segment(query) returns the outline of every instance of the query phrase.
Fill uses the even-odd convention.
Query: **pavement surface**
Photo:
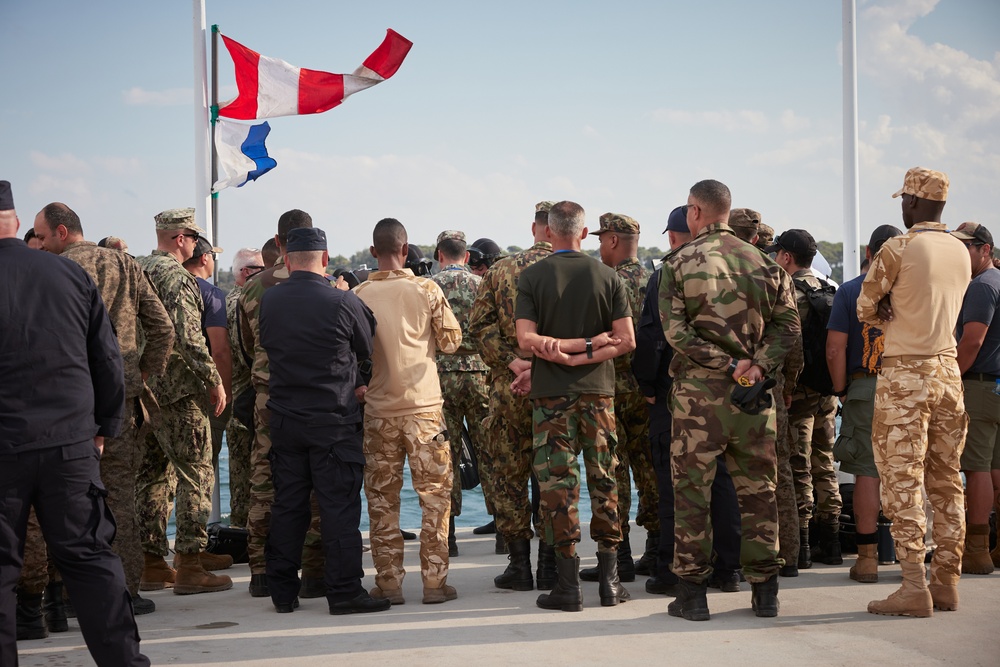
[[[585,609],[579,613],[540,610],[534,603],[539,592],[500,591],[491,582],[506,566],[506,557],[493,554],[494,538],[459,529],[460,556],[452,559],[448,582],[458,588],[458,600],[438,605],[422,605],[417,542],[406,542],[404,594],[408,602],[381,613],[330,617],[325,598],[303,600],[296,613],[276,615],[269,599],[248,596],[249,571],[245,563],[226,571],[235,580],[232,591],[178,597],[168,590],[142,594],[156,602],[157,612],[137,618],[144,651],[155,665],[230,665],[273,666],[349,664],[353,665],[503,665],[532,662],[567,665],[679,664],[684,665],[881,665],[959,665],[1000,666],[1000,572],[986,576],[963,575],[957,612],[938,612],[926,619],[875,616],[865,612],[868,601],[883,598],[898,588],[901,578],[898,566],[881,567],[879,584],[858,584],[847,577],[855,556],[847,555],[842,566],[815,565],[795,578],[780,578],[780,616],[770,619],[756,618],[750,608],[750,585],[743,583],[738,594],[709,590],[710,622],[691,622],[666,615],[667,597],[646,594],[644,576],[627,585],[633,600],[615,607],[600,607],[596,583],[583,583]],[[74,618],[69,632],[20,644],[22,667],[93,666]],[[583,568],[596,564],[595,545],[587,538],[579,547]],[[641,528],[632,528],[633,547],[640,548],[646,538]],[[370,555],[365,554],[366,587],[374,586]]]

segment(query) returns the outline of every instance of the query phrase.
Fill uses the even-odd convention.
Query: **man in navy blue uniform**
[[[266,548],[266,574],[272,600],[278,613],[292,612],[297,605],[298,577],[303,543],[310,518],[310,492],[315,489],[320,509],[325,560],[325,581],[330,614],[342,614],[383,611],[390,607],[389,599],[373,600],[362,585],[361,490],[365,460],[362,447],[361,409],[354,390],[357,365],[372,355],[376,318],[354,293],[334,288],[324,272],[329,261],[325,232],[316,228],[291,229],[285,249],[289,278],[263,294],[260,310],[260,338],[270,361],[269,401],[272,448],[270,454],[275,496]]]
[[[107,493],[100,479],[99,461],[104,439],[117,436],[122,429],[125,389],[123,363],[116,337],[95,283],[79,265],[65,258],[30,250],[17,235],[19,225],[8,181],[0,181],[0,378],[0,488],[0,636],[0,665],[18,665],[15,634],[15,586],[20,572],[29,510],[33,505],[50,551],[77,609],[79,624],[94,661],[101,666],[150,665],[149,660],[139,652],[139,637],[120,559],[109,547],[117,529],[105,501]]]

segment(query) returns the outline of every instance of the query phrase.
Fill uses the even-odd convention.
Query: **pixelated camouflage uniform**
[[[775,403],[776,431],[777,483],[775,494],[778,512],[779,536],[779,555],[789,565],[797,562],[800,545],[800,527],[798,506],[793,473],[790,462],[791,457],[792,435],[789,429],[788,411],[784,402],[785,386],[794,386],[801,364],[801,343],[799,343],[798,353],[799,363],[798,368],[794,367],[794,353],[788,355],[779,372],[774,374],[777,384],[772,390],[772,396]]]
[[[629,513],[631,506],[631,482],[629,474],[630,468],[635,479],[639,502],[635,519],[636,523],[649,531],[659,531],[658,500],[658,490],[649,442],[649,416],[645,401],[631,368],[633,353],[614,358],[616,379],[614,402],[617,442],[614,452],[617,459],[616,476],[618,491],[618,510],[623,536],[629,533]],[[637,258],[628,258],[614,267],[626,288],[634,326],[637,327],[645,292],[648,275]]]
[[[207,545],[206,525],[211,509],[211,495],[214,482],[209,415],[212,409],[207,390],[221,383],[221,378],[209,353],[201,326],[201,317],[204,306],[196,280],[174,256],[155,249],[152,254],[138,260],[152,283],[174,325],[175,341],[164,375],[150,378],[149,385],[160,407],[160,423],[146,438],[144,453],[139,469],[137,495],[137,506],[142,524],[143,551],[154,555],[167,556],[166,525],[170,510],[175,475],[177,509],[175,550],[179,553],[198,553]]]
[[[233,415],[230,419],[226,429],[226,439],[229,456],[230,496],[230,525],[242,527],[246,526],[250,501],[250,481],[251,471],[250,458],[253,435],[251,429]],[[227,321],[229,325],[228,332],[232,361],[232,397],[233,401],[245,391],[252,390],[250,370],[240,344],[238,320],[238,300],[243,291],[243,286],[236,285],[228,294],[226,300]]]
[[[801,334],[794,297],[780,267],[734,235],[726,223],[710,223],[695,238],[666,259],[660,286],[660,310],[667,341],[676,351],[670,369],[674,379],[671,400],[673,421],[672,474],[675,490],[676,528],[673,572],[697,584],[710,577],[712,538],[709,519],[709,493],[716,471],[716,457],[723,452],[740,502],[742,542],[741,561],[748,582],[762,582],[775,575],[784,562],[778,556],[778,522],[775,494],[777,471],[775,448],[775,416],[773,408],[751,416],[733,406],[730,396],[736,385],[728,369],[733,359],[750,359],[768,375],[774,374]]]
[[[788,410],[788,418],[791,437],[791,465],[797,497],[800,525],[805,527],[813,516],[824,522],[837,522],[841,513],[842,503],[833,457],[833,448],[836,438],[836,414],[838,402],[836,396],[824,396],[798,383],[792,393],[792,403]],[[801,269],[793,274],[792,279],[802,281],[814,288],[822,287],[825,283],[808,269]],[[810,308],[807,293],[796,287],[795,291],[800,321],[804,322]],[[825,357],[818,362],[825,363]]]
[[[413,335],[426,344],[432,359],[437,350],[453,354],[462,343],[461,328],[439,286],[428,278],[414,276],[409,268],[375,272],[353,291],[374,312],[378,325],[372,358],[373,372],[366,399],[363,446],[365,455],[364,483],[370,522],[371,553],[376,570],[376,585],[384,591],[400,589],[405,575],[403,564],[403,542],[399,526],[400,498],[404,459],[409,463],[413,487],[420,501],[422,520],[420,535],[421,578],[425,589],[441,588],[446,582],[449,567],[448,540],[452,482],[454,474],[438,382],[436,396],[422,396],[418,399],[423,407],[415,409],[410,406],[385,406],[372,400],[383,390],[385,367],[399,358],[389,348],[400,344],[386,339],[392,329],[389,323],[393,316],[402,317],[402,313],[386,313],[371,295],[398,281],[414,282],[427,299],[426,332],[418,331]],[[408,285],[397,285],[395,289],[405,289]]]
[[[508,541],[533,538],[531,512],[528,496],[528,486],[533,464],[532,404],[527,397],[515,395],[509,388],[515,377],[507,366],[516,359],[531,359],[531,354],[518,348],[514,318],[518,280],[524,268],[551,254],[553,246],[546,242],[536,242],[531,248],[497,261],[484,275],[471,312],[469,330],[484,362],[490,367],[489,376],[490,404],[486,424],[490,482],[493,489],[496,529]]]
[[[274,492],[269,456],[271,447],[270,428],[270,411],[267,407],[269,370],[267,354],[260,342],[259,329],[260,302],[264,291],[288,279],[289,275],[283,257],[279,257],[274,266],[255,275],[244,284],[242,293],[238,298],[240,344],[243,352],[252,358],[251,383],[256,391],[254,410],[254,430],[250,458],[250,501],[247,518],[249,566],[252,574],[265,574],[266,567],[264,551],[269,530]],[[311,493],[311,521],[303,544],[302,563],[303,575],[322,579],[325,568],[320,531],[320,518],[315,493]]]
[[[462,510],[462,492],[459,468],[462,444],[462,428],[463,420],[467,423],[471,442],[479,449],[486,438],[483,421],[488,415],[488,396],[486,388],[486,365],[481,359],[469,332],[469,318],[481,279],[462,264],[449,264],[431,278],[440,286],[462,330],[462,344],[454,355],[444,354],[439,351],[436,358],[454,469],[451,512],[454,517],[460,515]],[[480,477],[488,512],[492,514],[492,490],[489,486],[489,477],[481,473]],[[481,456],[476,459],[482,465]]]
[[[897,327],[929,326],[925,323],[910,323],[902,316],[897,299],[893,299],[894,319],[884,323],[876,313],[882,297],[906,289],[912,298],[931,298],[930,291],[921,284],[927,274],[916,274],[911,266],[904,266],[904,256],[921,233],[945,232],[947,228],[942,223],[926,222],[913,225],[907,233],[887,240],[872,262],[857,301],[858,320],[884,329],[885,353],[877,379],[872,434],[873,453],[879,474],[882,510],[890,520],[898,560],[923,565],[926,527],[925,492],[935,512],[932,529],[935,544],[930,571],[930,584],[956,585],[960,576],[965,536],[965,500],[959,465],[969,421],[964,406],[964,390],[954,348],[930,357],[898,355],[892,338],[908,334]],[[971,278],[971,266],[956,248],[957,272],[962,266]],[[959,312],[965,289],[950,297],[958,302],[946,304]],[[934,294],[944,308],[944,294]]]

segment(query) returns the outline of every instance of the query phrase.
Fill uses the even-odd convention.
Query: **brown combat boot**
[[[144,552],[144,566],[140,581],[139,590],[144,591],[161,590],[165,588],[171,588],[174,586],[176,573],[166,562],[163,557]]]
[[[177,566],[174,593],[180,595],[223,591],[232,588],[232,581],[227,575],[216,575],[209,572],[203,566],[197,553],[193,554],[176,553],[174,561]]]
[[[198,555],[200,561],[205,570],[211,571],[229,569],[234,563],[232,556],[224,554],[215,554],[205,551],[201,551]],[[175,554],[173,565],[175,569],[179,567],[177,557],[181,554]]]
[[[925,566],[922,562],[916,563],[900,561],[903,577],[903,583],[900,589],[893,593],[885,600],[870,602],[867,609],[869,613],[884,615],[922,617],[929,617],[933,615],[933,601],[925,579]]]
[[[955,611],[958,609],[959,599],[958,589],[957,585],[941,584],[930,584],[928,587],[932,598],[933,608],[942,611]]]
[[[850,569],[849,573],[850,579],[863,583],[878,583],[878,559],[877,544],[860,544],[857,546],[858,552],[858,557],[856,563]]]
[[[967,529],[961,570],[963,574],[971,574],[984,575],[991,574],[995,568],[989,549],[989,524],[968,524]]]

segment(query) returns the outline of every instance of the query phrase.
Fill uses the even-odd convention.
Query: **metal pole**
[[[856,39],[856,0],[843,0],[843,196],[844,210],[843,233],[843,280],[846,281],[858,276],[860,271],[859,249],[861,236],[860,229],[858,138]]]
[[[195,133],[195,196],[196,222],[209,233],[212,228],[212,212],[209,203],[211,183],[208,182],[209,156],[209,115],[207,85],[206,26],[204,0],[193,0],[194,97]]]
[[[218,178],[218,159],[215,141],[218,109],[218,38],[219,32],[218,25],[212,24],[212,64],[211,105],[211,177],[210,186],[214,186]],[[218,192],[211,192],[212,228],[211,232],[214,245],[219,245],[218,220]],[[214,283],[218,286],[219,264],[216,260],[213,277]]]

